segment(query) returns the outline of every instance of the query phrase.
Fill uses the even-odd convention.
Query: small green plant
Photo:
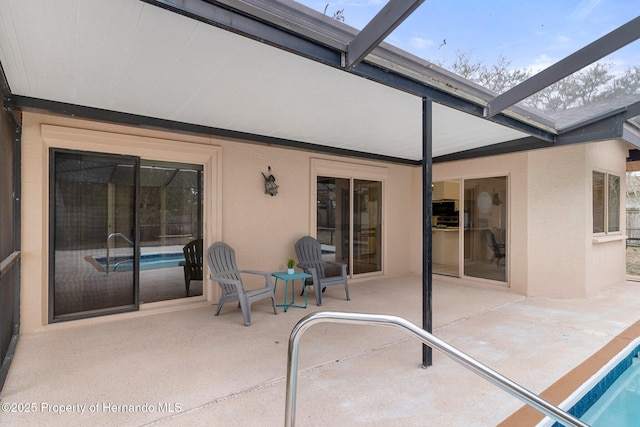
[[[294,268],[295,264],[295,260],[293,259],[289,259],[287,262],[287,267],[290,269]]]

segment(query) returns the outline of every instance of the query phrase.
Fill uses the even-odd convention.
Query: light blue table
[[[278,280],[282,280],[285,281],[284,304],[277,304],[278,307],[283,307],[285,313],[289,307],[307,308],[307,296],[306,292],[305,279],[313,277],[309,274],[300,272],[296,272],[293,274],[287,274],[287,272],[276,272],[271,275],[275,277],[274,292],[276,291]],[[300,278],[302,286],[302,291],[304,298],[304,306],[300,305],[294,305],[295,301],[295,280]],[[289,289],[289,282],[291,282],[291,301],[287,303],[287,296]]]

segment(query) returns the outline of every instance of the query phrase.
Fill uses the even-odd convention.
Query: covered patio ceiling
[[[418,165],[422,158],[422,97],[433,98],[433,161],[553,146],[564,142],[554,119],[515,105],[487,119],[486,108],[497,95],[430,63],[383,43],[366,56],[365,61],[344,68],[346,47],[358,31],[289,0],[171,0],[63,0],[59,1],[36,0],[0,3],[0,60],[5,76],[5,107],[39,111],[184,132],[193,132],[265,143]],[[599,122],[601,116],[586,118],[568,127],[574,137],[566,143],[583,142],[593,137],[588,128]],[[621,132],[614,129],[597,137],[622,137]],[[628,119],[631,113],[625,109],[621,113]]]

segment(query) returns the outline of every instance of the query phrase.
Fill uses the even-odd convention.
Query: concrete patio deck
[[[0,426],[33,425],[53,426],[111,425],[128,426],[159,425],[283,426],[288,336],[296,323],[310,312],[322,310],[393,314],[421,324],[421,278],[412,277],[355,281],[350,284],[352,301],[346,302],[341,287],[328,288],[320,308],[311,302],[307,309],[292,308],[274,317],[268,300],[253,304],[253,326],[245,327],[234,304],[226,304],[220,316],[214,317],[215,307],[193,298],[167,304],[144,306],[141,312],[55,325],[45,332],[21,336],[1,398]],[[322,324],[312,326],[301,340],[296,417],[298,426],[495,426],[523,405],[522,403],[434,350],[434,366],[421,369],[421,343],[401,330],[363,325]],[[522,297],[500,287],[472,284],[435,276],[433,293],[435,335],[532,391],[541,392],[639,319],[640,283],[626,282],[594,298],[564,300]]]

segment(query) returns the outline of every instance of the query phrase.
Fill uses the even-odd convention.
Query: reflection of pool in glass
[[[321,251],[322,255],[331,254],[335,254],[335,246],[329,245],[321,244]]]
[[[185,260],[182,252],[173,252],[171,253],[149,253],[140,255],[140,270],[144,270],[161,268],[174,267],[178,266],[180,262]],[[109,271],[131,271],[133,267],[133,258],[130,256],[110,256],[109,263]],[[94,256],[93,259],[106,271],[106,256]]]

